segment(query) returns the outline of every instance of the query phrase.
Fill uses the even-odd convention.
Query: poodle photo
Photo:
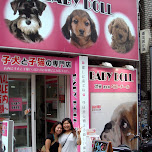
[[[66,21],[66,22],[62,28],[62,32],[65,38],[71,41],[70,42],[70,43],[78,48],[83,49],[91,47],[96,41],[98,36],[97,35],[96,29],[95,25],[93,21],[87,12],[83,10],[77,9],[79,10],[74,10],[68,17]]]
[[[108,26],[109,33],[112,34],[112,41],[111,45],[112,49],[113,49],[118,53],[126,53],[130,51],[133,47],[135,39],[135,36],[132,35],[128,25],[127,24],[122,18],[117,18],[113,20]]]

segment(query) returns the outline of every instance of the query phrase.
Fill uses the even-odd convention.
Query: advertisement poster
[[[8,111],[22,111],[22,98],[9,98],[9,108],[10,110]]]
[[[119,68],[111,68],[93,67],[89,67],[89,81],[90,103],[90,108],[91,108],[95,105],[100,105],[101,107],[101,112],[97,112],[91,111],[91,114],[90,112],[91,117],[90,128],[96,128],[96,132],[98,136],[99,135],[102,140],[110,141],[112,142],[112,146],[117,147],[122,144],[124,144],[128,146],[132,149],[137,149],[137,141],[136,139],[131,141],[129,140],[133,137],[132,135],[128,136],[128,133],[135,134],[136,136],[137,132],[137,103],[138,99],[137,88],[136,70],[134,71]]]
[[[9,120],[7,121],[3,121],[2,126],[2,146],[1,148],[0,146],[0,151],[2,147],[2,151],[3,152],[11,152],[13,151],[13,147],[14,145],[13,141],[14,137],[13,139],[14,135],[14,122],[13,120]]]
[[[8,96],[8,78],[6,74],[0,74],[0,114],[8,114],[9,112]]]
[[[125,1],[119,0],[107,0],[109,1],[103,0],[57,0],[21,0],[2,0],[0,7],[0,30],[1,34],[0,39],[0,47],[25,49],[29,50],[38,51],[45,51],[60,52],[76,54],[91,55],[125,59],[138,60],[138,34],[137,25],[138,27],[137,18],[137,1],[129,0]]]

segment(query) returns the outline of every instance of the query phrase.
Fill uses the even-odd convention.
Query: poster
[[[125,1],[119,0],[107,0],[78,0],[41,0],[33,1],[5,0],[1,2],[0,11],[0,30],[1,34],[0,39],[0,46],[5,48],[17,48],[26,50],[28,52],[29,50],[36,51],[42,51],[57,52],[88,55],[102,56],[106,57],[117,58],[129,59],[134,60],[138,60],[138,33],[137,26],[138,28],[137,17],[137,1],[129,0]]]
[[[22,98],[9,98],[9,106],[10,110],[8,111],[22,111]]]
[[[14,150],[13,151],[14,143],[14,122],[13,120],[9,120],[7,121],[3,121],[2,124],[2,147],[1,146],[0,148],[2,148],[2,151],[3,152],[3,151],[6,152],[13,152]]]
[[[98,112],[91,111],[91,128],[96,128],[96,133],[100,136],[101,140],[110,141],[112,142],[112,146],[117,147],[122,144],[124,144],[128,146],[132,149],[137,149],[137,141],[136,139],[131,141],[130,140],[133,136],[129,136],[126,134],[130,133],[135,135],[138,133],[137,124],[137,110],[138,112],[137,106],[138,98],[136,78],[136,70],[134,71],[129,70],[125,69],[112,68],[90,67],[89,68],[89,81],[90,103],[90,108],[95,105],[101,105],[101,110],[102,111]]]
[[[0,74],[0,114],[8,114],[9,112],[8,96],[8,76],[5,74]]]

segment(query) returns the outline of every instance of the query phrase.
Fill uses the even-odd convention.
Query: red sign
[[[7,114],[9,112],[8,105],[8,79],[7,75],[1,74],[0,77],[0,114]]]
[[[51,51],[69,53],[83,54],[107,57],[129,59],[134,60],[138,60],[138,34],[137,25],[137,6],[136,1],[132,0],[123,1],[121,0],[108,0],[108,2],[104,0],[96,0],[98,1],[90,0],[56,0],[58,1],[52,0],[39,0],[35,2],[34,0],[26,1],[2,0],[0,7],[0,33],[1,31],[0,40],[1,38],[0,45],[2,47],[32,49],[32,51],[39,50]],[[17,57],[13,64],[18,64]],[[33,61],[31,59],[31,64],[33,64],[34,58]]]

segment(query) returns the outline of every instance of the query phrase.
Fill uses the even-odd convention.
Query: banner
[[[90,104],[90,111],[91,119],[90,117],[91,123],[90,121],[91,128],[96,128],[96,132],[100,137],[101,140],[108,141],[112,142],[113,147],[117,147],[122,144],[129,146],[132,149],[137,149],[137,139],[130,140],[133,136],[138,134],[137,119],[138,104],[137,81],[136,70],[134,71],[118,68],[111,68],[93,67],[89,67],[89,82]]]
[[[0,71],[5,72],[19,72],[38,73],[46,73],[65,74],[73,74],[75,69],[74,67],[75,61],[75,59],[69,58],[64,58],[48,56],[40,56],[36,55],[20,54],[6,53],[2,52],[4,53],[0,53]]]
[[[125,1],[119,0],[107,0],[60,0],[22,0],[24,1],[16,0],[2,0],[0,8],[0,33],[1,31],[0,40],[1,38],[0,45],[2,47],[23,49],[37,51],[62,52],[66,53],[79,54],[91,55],[115,58],[129,59],[134,60],[138,60],[138,46],[137,13],[137,5],[136,0],[129,0]]]
[[[9,113],[9,109],[8,96],[8,75],[4,74],[0,74],[0,114],[8,114]]]

